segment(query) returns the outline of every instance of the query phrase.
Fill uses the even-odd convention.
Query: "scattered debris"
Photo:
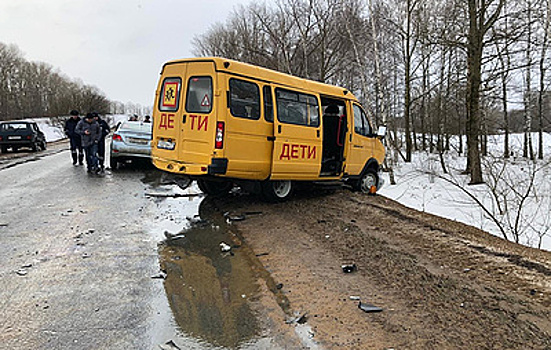
[[[177,194],[179,193],[145,193],[146,198],[147,197],[152,197],[169,198],[194,197],[199,197],[204,195],[201,193]]]
[[[164,236],[169,240],[175,240],[183,238],[185,238],[185,234],[180,232],[181,233],[173,234],[168,231],[164,231]]]
[[[88,258],[92,255],[89,253],[83,253],[82,256],[83,259]]]
[[[16,275],[17,274],[21,276],[23,276],[27,275],[28,271],[24,269],[20,269],[16,271]]]
[[[532,295],[532,296],[536,294],[537,292],[537,290],[533,289],[530,290],[530,295]]]
[[[246,212],[243,214],[247,216],[254,215],[260,215],[264,213],[261,211],[252,211],[250,212]]]
[[[358,301],[361,299],[360,296],[349,296],[350,301],[351,300]]]
[[[278,283],[276,286],[276,289],[281,290],[283,288],[283,284],[282,283]]]
[[[26,264],[21,267],[22,269],[26,269],[31,267],[33,266],[32,263],[27,263],[29,264]]]
[[[358,308],[365,312],[369,313],[376,312],[382,312],[383,310],[382,308],[375,306],[371,304],[362,302],[360,301],[358,305]]]
[[[0,227],[5,227],[9,225],[8,223],[1,223],[0,221]]]
[[[159,348],[163,350],[181,350],[181,348],[176,345],[171,339],[164,344],[159,345]]]
[[[355,264],[342,264],[341,267],[344,273],[351,273],[357,271],[357,265]]]
[[[239,221],[242,221],[246,219],[246,216],[244,215],[237,215],[233,216],[229,216],[228,219],[229,220],[232,222],[237,221],[235,222]]]
[[[155,275],[151,276],[152,279],[166,279],[167,275],[167,273],[166,271],[161,269],[160,272]]]
[[[230,246],[224,242],[222,242],[218,245],[220,245],[220,248],[222,252],[229,252],[231,250],[231,246]]]
[[[325,235],[325,238],[328,239],[330,238],[330,235]]]
[[[297,312],[295,312],[295,317],[288,318],[286,321],[286,324],[305,324],[307,321],[307,313],[301,314]]]
[[[470,268],[466,268],[462,271],[465,273],[469,272],[470,271],[472,270]]]
[[[262,253],[256,254],[256,257],[266,256],[270,254],[267,252]]]

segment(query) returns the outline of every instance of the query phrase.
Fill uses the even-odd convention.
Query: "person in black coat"
[[[100,171],[104,172],[105,152],[105,137],[109,134],[110,130],[109,126],[107,122],[101,118],[97,112],[93,112],[94,119],[99,125],[101,129],[100,138],[98,144],[98,159],[99,163]]]
[[[101,134],[101,129],[98,123],[94,119],[92,113],[88,113],[83,120],[80,121],[75,128],[75,132],[81,134],[82,146],[84,149],[86,154],[87,166],[89,173],[99,173],[100,169],[99,168],[97,154],[99,141]]]
[[[79,165],[83,165],[83,161],[84,157],[83,149],[81,141],[81,136],[77,133],[75,131],[76,126],[81,119],[77,110],[72,110],[70,113],[70,119],[66,120],[64,130],[66,134],[70,141],[71,157],[72,155],[73,165],[77,165],[77,159]]]

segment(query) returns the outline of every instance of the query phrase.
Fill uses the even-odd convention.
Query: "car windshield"
[[[150,123],[136,122],[128,121],[122,123],[119,129],[119,131],[129,131],[136,132],[152,134],[152,124]]]
[[[4,123],[0,125],[0,130],[3,131],[9,131],[24,130],[29,129],[29,124],[25,123]]]

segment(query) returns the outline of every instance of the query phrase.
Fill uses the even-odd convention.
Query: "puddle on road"
[[[166,278],[163,283],[174,326],[180,342],[189,342],[193,344],[203,344],[206,348],[217,347],[236,349],[246,349],[255,348],[255,343],[262,341],[262,329],[251,306],[259,299],[260,289],[258,283],[259,279],[264,281],[275,290],[274,283],[262,267],[252,251],[244,245],[226,222],[222,214],[214,208],[208,198],[178,198],[160,197],[152,199],[164,217],[157,220],[156,231],[165,232],[158,247],[160,269],[166,272]],[[163,186],[158,183],[154,175],[150,174],[141,181],[150,185],[157,191],[163,191]],[[221,252],[220,242],[224,242],[232,247],[231,252]],[[288,305],[288,300],[277,297],[282,306]],[[185,192],[195,192],[199,189],[193,187]]]
[[[240,344],[258,336],[258,326],[255,316],[250,308],[249,300],[255,297],[258,293],[257,277],[253,272],[247,259],[232,241],[229,233],[223,229],[223,223],[217,223],[210,220],[198,220],[184,231],[184,238],[166,240],[159,248],[161,269],[166,271],[167,277],[164,283],[167,297],[175,319],[181,329],[187,334],[207,341],[212,344],[236,349]],[[222,252],[218,244],[223,241],[234,247],[231,254]]]

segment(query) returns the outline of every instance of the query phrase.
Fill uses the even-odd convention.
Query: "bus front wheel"
[[[368,169],[361,177],[358,181],[356,185],[356,190],[369,194],[375,194],[379,181],[377,173],[373,169]]]

